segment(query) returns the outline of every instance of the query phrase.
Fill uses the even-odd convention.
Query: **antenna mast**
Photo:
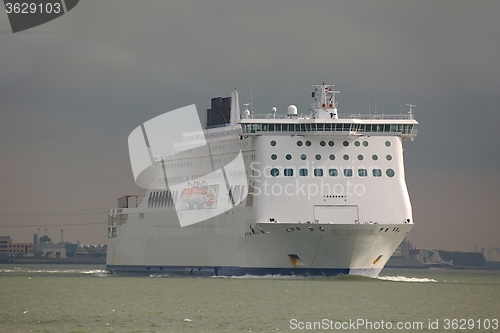
[[[248,75],[249,79],[250,96],[251,101],[250,102],[250,107],[252,111],[254,110],[253,101],[253,94],[252,90],[251,83],[250,75]]]
[[[414,114],[412,112],[412,108],[415,107],[416,107],[416,105],[408,104],[405,105],[409,107],[409,114]]]

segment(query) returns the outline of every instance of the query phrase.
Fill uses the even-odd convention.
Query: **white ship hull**
[[[216,218],[183,228],[177,227],[178,222],[174,212],[158,212],[146,220],[134,221],[129,219],[120,232],[121,236],[114,237],[108,246],[107,269],[115,273],[132,274],[215,275],[290,275],[333,276],[341,274],[355,274],[376,277],[399,244],[412,228],[412,224],[320,224],[276,223],[250,223],[251,227],[244,231],[244,225],[253,219],[250,208],[242,207]]]
[[[245,275],[284,275],[333,276],[341,274],[354,274],[376,277],[400,243],[413,227],[412,211],[404,177],[402,140],[414,137],[413,126],[416,122],[412,115],[400,119],[377,117],[366,121],[354,118],[338,119],[334,109],[314,109],[311,118],[298,118],[292,113],[284,119],[267,117],[263,120],[248,118],[235,125],[207,131],[203,134],[191,134],[176,148],[180,155],[172,159],[156,159],[154,163],[156,172],[144,199],[138,207],[110,209],[108,228],[107,270],[118,274],[154,274],[222,276]],[[200,146],[200,138],[206,138],[207,155]],[[334,99],[325,100],[324,107],[335,105]],[[326,95],[324,86],[315,91]],[[236,107],[234,102],[231,112],[233,118]],[[239,169],[233,166],[239,162]]]

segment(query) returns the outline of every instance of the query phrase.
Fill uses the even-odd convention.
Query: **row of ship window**
[[[319,161],[323,158],[320,154],[315,154],[315,159]],[[272,160],[277,160],[278,156],[277,154],[273,154],[270,156]],[[286,154],[285,157],[286,160],[292,160],[292,155],[290,154]],[[333,154],[329,154],[329,159],[333,161],[337,157]],[[343,159],[347,161],[348,159],[349,161],[350,157],[348,154],[343,154]],[[308,159],[306,154],[301,154],[300,158],[302,159],[300,160],[304,160]],[[364,155],[360,154],[357,157],[359,161],[364,160]],[[386,155],[386,159],[389,161],[393,160],[392,159],[392,155]],[[378,160],[378,155],[372,155],[372,159],[375,161]]]
[[[298,145],[296,146],[302,147],[305,143],[305,146],[309,147],[313,144],[308,140],[304,142],[300,140],[298,140],[296,144]],[[361,143],[361,142],[356,140],[355,142],[354,140],[354,146],[359,147],[362,145],[367,148],[369,145],[368,141],[364,141]],[[344,140],[343,143],[342,143],[344,147],[348,147],[350,145],[350,141]],[[327,144],[327,142],[322,140],[322,141],[318,142],[321,147],[325,147]],[[333,147],[335,144],[335,142],[331,140],[329,141],[328,142],[328,146]],[[275,140],[271,140],[273,141],[270,141],[270,145],[274,147],[277,144]],[[391,146],[391,142],[389,141],[385,141],[385,145],[389,147]]]
[[[335,124],[329,123],[316,123],[294,124],[278,124],[256,123],[251,124],[242,124],[243,132],[246,133],[269,132],[333,132],[331,131],[340,132],[383,132],[392,133],[411,134],[413,130],[413,124],[366,124],[344,123],[339,123]]]
[[[313,170],[313,175],[316,177],[323,177],[326,170],[321,168],[317,168]],[[286,168],[282,170],[285,177],[294,177],[294,168]],[[301,177],[309,177],[309,170],[306,168],[300,168],[298,171],[298,175]],[[331,168],[327,170],[330,177],[338,177],[339,173],[338,169],[335,168]],[[357,171],[359,177],[368,177],[368,170],[360,167]],[[270,171],[270,175],[273,177],[277,177],[281,175],[280,169],[276,168],[272,168]],[[372,173],[373,177],[382,177],[382,169],[372,169]],[[353,169],[343,169],[343,175],[346,177],[353,177]],[[385,171],[387,176],[391,178],[395,176],[395,171],[390,168]]]

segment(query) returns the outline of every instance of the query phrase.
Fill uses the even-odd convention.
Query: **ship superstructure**
[[[107,269],[116,273],[145,274],[232,275],[323,275],[354,274],[377,276],[394,251],[413,226],[412,212],[404,174],[402,141],[413,140],[417,132],[411,105],[409,113],[404,115],[360,114],[339,115],[334,85],[313,85],[311,110],[305,115],[300,114],[295,106],[289,105],[286,115],[278,114],[275,107],[269,114],[258,115],[246,108],[240,113],[238,95],[235,91],[229,99],[212,101],[212,107],[207,112],[207,128],[202,132],[185,133],[182,140],[174,145],[172,157],[155,156],[150,169],[151,184],[139,206],[131,208],[126,202],[109,212]]]

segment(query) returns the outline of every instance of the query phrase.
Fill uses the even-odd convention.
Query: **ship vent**
[[[206,110],[206,128],[220,127],[230,123],[231,103],[231,97],[227,97],[223,98],[221,97],[211,98],[211,108]]]
[[[291,262],[294,267],[305,267],[304,263],[302,261],[298,256],[299,255],[294,254],[290,254],[288,255]]]

